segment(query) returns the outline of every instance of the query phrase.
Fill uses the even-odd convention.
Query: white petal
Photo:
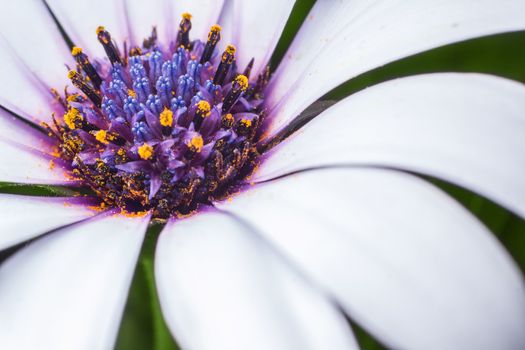
[[[0,182],[12,182],[42,184],[62,184],[71,183],[74,181],[67,177],[65,172],[57,163],[52,156],[42,153],[37,149],[28,147],[0,138]]]
[[[151,36],[153,26],[157,28],[158,39],[160,44],[167,46],[170,40],[175,40],[173,27],[176,26],[167,15],[170,12],[171,8],[168,0],[151,0],[146,2],[143,0],[125,0],[126,11],[127,11],[132,42],[131,46],[142,45],[143,40]]]
[[[174,34],[176,34],[178,30],[178,25],[181,19],[182,13],[189,12],[192,16],[191,23],[192,21],[192,27],[190,33],[190,39],[193,40],[199,39],[203,41],[206,41],[209,30],[212,25],[217,23],[220,15],[224,0],[180,0],[171,2],[172,9],[171,14],[175,28]]]
[[[525,86],[512,81],[487,75],[469,74],[430,74],[400,79],[375,86],[349,97],[322,113],[274,151],[255,174],[253,181],[271,178],[300,169],[330,165],[374,165],[399,168],[431,175],[462,186],[481,194],[525,217],[525,134]]]
[[[237,45],[236,59],[238,68],[242,71],[253,57],[254,59],[253,76],[256,77],[269,61],[289,16],[295,1],[291,0],[248,1],[239,0],[235,0],[234,5],[234,13],[235,33],[233,42]]]
[[[99,42],[96,33],[97,26],[103,26],[109,31],[119,48],[122,50],[124,41],[129,41],[129,34],[124,1],[90,0],[46,0],[52,10],[76,46],[82,47],[86,52],[91,60],[101,59],[106,57],[103,47]]]
[[[0,108],[0,139],[14,141],[26,146],[38,149],[45,149],[46,147],[50,147],[49,138],[46,134],[35,129],[18,119],[11,114]]]
[[[74,62],[67,46],[51,17],[47,11],[43,1],[35,0],[29,0],[22,3],[16,2],[6,2],[2,4],[2,10],[0,14],[0,32],[9,44],[30,70],[49,86],[62,90],[67,82],[67,71],[65,67],[66,63],[72,65]]]
[[[345,2],[336,6],[328,5],[318,1],[317,10],[305,20],[304,33],[298,35],[292,49],[286,54],[283,66],[275,76],[275,83],[270,90],[266,101],[275,119],[270,131],[278,130],[296,116],[309,105],[333,88],[347,80],[367,71],[398,59],[443,45],[480,36],[525,29],[525,2],[518,0],[480,0],[473,4],[471,0],[384,0],[372,2],[367,0]]]
[[[525,349],[525,288],[521,274],[504,249],[495,239],[470,213],[433,186],[411,175],[386,170],[324,169],[293,175],[262,185],[219,206],[243,218],[266,237],[309,276],[331,293],[350,315],[389,347],[406,349]]]
[[[28,120],[37,123],[44,121],[50,121],[53,110],[53,99],[49,91],[44,85],[29,69],[16,54],[3,37],[0,37],[0,75],[2,78],[2,84],[0,84],[0,105],[5,107],[13,111]]]
[[[340,349],[357,348],[351,334],[350,328],[332,303],[308,284],[254,232],[225,214],[219,213],[205,213],[168,225],[161,234],[157,245],[155,271],[160,301],[167,323],[181,346],[188,349]]]
[[[109,216],[63,229],[30,244],[5,262],[0,268],[0,340],[3,348],[11,349],[111,349],[114,344],[135,266],[148,221],[147,218],[129,218],[113,216]]]
[[[39,197],[16,195],[0,194],[0,211],[2,215],[0,222],[0,250],[4,249],[52,230],[87,218],[93,216],[95,212],[89,209],[77,199],[69,198],[51,197]]]

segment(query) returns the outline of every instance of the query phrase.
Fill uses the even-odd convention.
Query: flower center
[[[206,43],[199,40],[190,41],[191,15],[184,13],[176,39],[166,45],[158,44],[155,27],[141,47],[134,47],[122,55],[105,27],[97,28],[96,33],[108,59],[91,61],[81,48],[76,47],[71,51],[78,65],[67,74],[72,83],[82,93],[65,93],[65,98],[57,97],[66,111],[61,118],[54,119],[53,126],[45,125],[50,135],[56,139],[58,154],[66,161],[73,176],[91,188],[103,201],[104,206],[118,207],[128,212],[151,210],[156,218],[165,218],[179,214],[186,214],[211,201],[232,194],[256,165],[258,154],[255,145],[260,138],[263,113],[263,93],[269,76],[268,69],[252,83],[249,78],[253,60],[239,75],[235,59],[235,47],[229,44],[220,56],[215,48],[220,39],[221,26],[211,26]]]

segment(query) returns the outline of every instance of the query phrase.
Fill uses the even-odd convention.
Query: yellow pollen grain
[[[165,107],[163,111],[164,112],[161,112],[159,117],[160,121],[160,124],[165,127],[171,127],[173,123],[173,112],[169,109]]]
[[[70,102],[74,102],[78,101],[78,100],[80,96],[78,93],[74,93],[76,94],[72,94],[67,97],[67,101]]]
[[[121,148],[119,148],[117,152],[117,155],[121,156],[121,157],[125,155],[126,153],[125,149]]]
[[[131,89],[128,89],[128,96],[133,97],[131,98],[136,98],[136,96],[137,96],[135,91]]]
[[[234,55],[236,51],[236,49],[234,45],[228,44],[225,50],[225,52],[227,52],[229,54]]]
[[[81,54],[82,52],[82,48],[78,47],[74,46],[76,47],[73,47],[71,52],[73,56],[77,56]]]
[[[235,78],[235,82],[239,85],[242,91],[246,91],[246,90],[248,87],[248,78],[244,75],[240,74]]]
[[[76,122],[78,122],[83,121],[83,117],[80,113],[77,108],[72,108],[67,112],[65,113],[63,117],[64,121],[69,128],[73,130],[76,128]]]
[[[108,138],[107,132],[104,130],[100,130],[96,132],[95,131],[94,135],[97,140],[98,141],[104,144],[108,144],[109,143]]]
[[[99,35],[100,33],[105,31],[105,27],[103,26],[98,26],[96,30],[96,34]]]
[[[242,119],[241,122],[241,124],[247,128],[251,127],[252,125],[252,121],[247,119]]]
[[[143,145],[138,148],[138,153],[141,159],[147,160],[151,158],[153,154],[153,147],[146,143],[143,144]]]
[[[182,12],[182,18],[186,20],[190,20],[192,19],[192,15],[188,12],[184,12],[183,14]]]
[[[200,136],[194,136],[189,142],[187,145],[198,153],[201,151],[204,144],[203,138]]]
[[[224,115],[223,119],[224,117],[224,121],[225,120],[229,122],[233,122],[234,118],[232,114],[231,113],[227,113],[229,114]]]
[[[202,117],[208,117],[211,113],[211,108],[210,104],[206,101],[204,100],[202,100],[198,102],[197,107]]]
[[[69,79],[72,79],[78,76],[78,72],[74,71],[76,70],[71,70],[67,73],[69,74],[67,75]]]
[[[220,25],[216,24],[215,24],[211,26],[210,31],[213,32],[220,32],[222,29]]]

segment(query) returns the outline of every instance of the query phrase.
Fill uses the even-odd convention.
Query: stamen
[[[181,46],[187,49],[190,49],[189,31],[190,31],[192,26],[191,21],[192,16],[190,13],[186,12],[182,14],[182,19],[179,26],[179,31],[177,37],[177,44],[179,47]]]
[[[80,114],[79,110],[75,108],[72,108],[66,112],[63,117],[64,121],[68,127],[72,130],[82,127],[82,123],[84,119],[82,115]]]
[[[81,48],[77,47],[73,47],[72,54],[76,61],[80,69],[84,71],[97,90],[99,89],[102,82],[102,80],[96,70],[90,62],[87,55],[83,53]]]
[[[207,117],[210,115],[211,107],[209,103],[205,100],[202,100],[198,102],[197,107],[197,111],[199,115],[203,117]]]
[[[235,120],[232,114],[230,113],[228,113],[223,116],[221,121],[222,125],[225,129],[230,129],[233,125]]]
[[[106,130],[99,130],[95,132],[94,131],[94,135],[97,140],[98,141],[104,144],[109,144],[109,139],[111,139],[112,138],[110,134],[108,134]]]
[[[201,126],[204,119],[205,118],[209,117],[211,113],[211,107],[209,103],[205,100],[202,100],[197,103],[197,109],[196,111],[194,120],[193,120],[196,130],[200,129]]]
[[[145,142],[142,146],[138,147],[138,153],[141,159],[142,158],[144,160],[149,160],[153,155],[153,147],[146,143]]]
[[[171,127],[173,124],[173,112],[169,109],[165,107],[163,111],[160,115],[160,124],[165,127]]]
[[[200,136],[193,136],[187,145],[192,151],[196,153],[200,153],[203,147],[204,143],[203,138]]]
[[[233,45],[228,45],[225,50],[221,57],[221,61],[217,69],[213,82],[216,85],[222,85],[234,61],[236,49]]]
[[[82,91],[97,107],[101,106],[102,99],[98,91],[94,90],[84,79],[77,71],[71,70],[68,74],[68,78],[72,81],[73,85]]]
[[[105,30],[104,26],[99,26],[96,31],[98,38],[99,42],[103,45],[105,52],[113,66],[117,63],[122,64],[120,56],[116,47],[112,41],[109,32]]]
[[[248,87],[248,78],[243,75],[238,75],[234,80],[231,88],[224,100],[222,108],[222,112],[225,113],[229,112],[232,107],[233,107],[240,97],[242,93],[246,91]]]
[[[216,24],[212,26],[208,35],[208,39],[202,55],[201,58],[200,63],[203,64],[208,61],[209,61],[214,51],[216,46],[219,41],[221,36],[220,35],[221,27]]]

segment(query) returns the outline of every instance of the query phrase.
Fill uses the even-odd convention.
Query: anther
[[[221,36],[220,37],[221,27],[216,24],[212,26],[208,35],[208,39],[202,54],[201,58],[200,63],[203,64],[208,61],[209,61],[214,51],[216,46],[219,41]]]
[[[228,114],[224,114],[221,120],[221,123],[222,127],[226,129],[230,129],[233,125],[235,120],[234,119],[233,115],[230,113],[226,113]]]
[[[200,153],[204,144],[203,138],[200,136],[195,136],[191,138],[191,139],[187,144],[188,148],[193,152]]]
[[[68,78],[72,81],[73,85],[79,89],[98,107],[100,107],[102,99],[98,92],[91,86],[90,86],[80,74],[74,70],[70,70],[68,74]]]
[[[232,86],[230,90],[224,99],[222,110],[223,113],[228,113],[238,100],[242,94],[247,90],[248,86],[248,78],[243,75],[239,75],[233,80]]]
[[[202,100],[197,103],[197,109],[195,113],[195,116],[193,121],[196,129],[198,130],[200,127],[204,119],[205,118],[209,117],[211,113],[211,107],[209,103],[205,100]]]
[[[144,144],[138,147],[138,153],[141,159],[147,160],[150,159],[153,155],[153,147],[146,143],[144,143]]]
[[[104,144],[109,144],[110,135],[104,130],[99,130],[95,132],[93,132],[93,134],[97,140],[98,141]]]
[[[140,47],[134,47],[130,49],[129,54],[130,57],[137,56],[138,56],[142,55],[142,51]]]
[[[230,68],[234,61],[236,48],[232,45],[228,45],[222,55],[221,60],[217,69],[213,82],[216,85],[222,85]]]
[[[122,64],[122,61],[116,47],[112,41],[109,32],[105,30],[104,26],[99,26],[96,31],[99,41],[103,46],[107,56],[112,64],[113,65],[117,63]]]
[[[87,55],[83,53],[81,48],[77,47],[73,47],[71,52],[76,61],[78,65],[86,74],[97,90],[99,89],[102,82],[102,80],[96,70],[90,62]]]
[[[66,125],[72,130],[77,129],[82,127],[83,121],[83,117],[79,110],[75,108],[72,108],[69,110],[64,114],[63,119]]]
[[[166,108],[164,108],[163,112],[160,113],[159,120],[161,125],[165,127],[171,127],[173,123],[173,113],[170,109]]]
[[[190,47],[189,32],[192,26],[191,21],[192,15],[186,12],[182,14],[182,19],[179,26],[179,30],[177,36],[177,43],[179,47],[181,46],[187,49],[190,49]]]

